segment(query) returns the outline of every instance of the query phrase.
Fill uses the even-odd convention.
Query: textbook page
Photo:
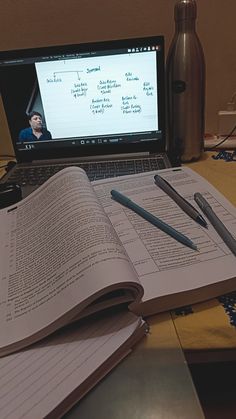
[[[146,326],[142,321],[130,312],[126,311],[120,313],[84,322],[79,326],[68,326],[65,330],[61,330],[37,344],[18,353],[9,355],[0,359],[0,405],[1,419],[17,419],[22,418],[26,419],[51,417],[50,413],[55,417],[59,418],[80,399],[102,378],[129,353],[134,344],[145,334]]]
[[[160,311],[191,303],[213,297],[219,293],[228,292],[227,285],[233,290],[236,284],[231,284],[225,281],[236,277],[236,259],[209,222],[207,229],[201,226],[187,215],[173,200],[154,183],[154,176],[157,172],[151,172],[94,182],[94,189],[130,258],[144,289],[143,305],[139,310],[143,314],[149,314]],[[185,198],[194,206],[199,209],[193,198],[195,192],[201,192],[206,198],[216,213],[232,234],[236,235],[236,209],[211,185],[191,169],[185,168],[164,169],[158,173],[171,184]],[[147,210],[191,239],[198,248],[198,252],[183,245],[142,218],[131,210],[112,200],[109,192],[113,189],[119,191]],[[158,298],[161,300],[153,306],[146,304],[147,311],[144,304]],[[211,287],[204,290],[203,294],[198,293],[201,287]],[[198,290],[192,297],[192,302],[188,292]],[[186,292],[187,299],[177,298]],[[222,289],[217,287],[217,282]]]
[[[25,199],[14,205],[0,211],[0,279],[1,286],[0,309],[0,355],[24,346],[41,338],[68,322],[97,298],[115,289],[127,289],[133,293],[133,298],[141,298],[142,290],[134,270],[110,222],[98,202],[85,172],[80,169],[71,167],[60,172]]]

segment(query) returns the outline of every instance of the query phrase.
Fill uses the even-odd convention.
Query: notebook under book
[[[168,156],[166,144],[165,123],[164,40],[162,36],[155,37],[97,42],[88,44],[56,46],[23,50],[0,52],[0,85],[2,101],[17,162],[16,166],[8,172],[1,182],[15,181],[23,186],[23,196],[28,194],[48,177],[66,165],[80,165],[86,170],[91,180],[107,177],[169,167],[175,164],[174,156]],[[32,112],[41,120],[36,128],[30,117]]]

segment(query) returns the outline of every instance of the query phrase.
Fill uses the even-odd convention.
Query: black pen
[[[236,241],[235,239],[215,213],[212,208],[206,200],[201,194],[197,192],[197,193],[194,194],[194,198],[197,203],[202,210],[208,218],[211,223],[217,232],[221,237],[225,243],[234,254],[236,257]]]
[[[196,210],[194,206],[193,206],[180,195],[167,181],[160,176],[156,175],[155,174],[154,179],[156,184],[169,196],[174,200],[181,209],[193,219],[201,225],[205,227],[207,227],[207,223],[200,213]]]

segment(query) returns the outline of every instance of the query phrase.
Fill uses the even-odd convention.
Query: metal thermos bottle
[[[186,162],[196,160],[201,156],[204,144],[204,130],[205,98],[205,62],[203,50],[199,39],[195,29],[195,25],[197,14],[197,6],[195,0],[177,0],[175,6],[174,12],[175,16],[175,33],[168,53],[166,65],[167,91],[167,126],[169,149],[177,155],[182,162]]]

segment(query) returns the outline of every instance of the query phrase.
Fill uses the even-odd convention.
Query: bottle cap
[[[175,20],[178,21],[183,20],[196,19],[197,15],[197,8],[196,1],[194,0],[178,0],[175,5]]]

